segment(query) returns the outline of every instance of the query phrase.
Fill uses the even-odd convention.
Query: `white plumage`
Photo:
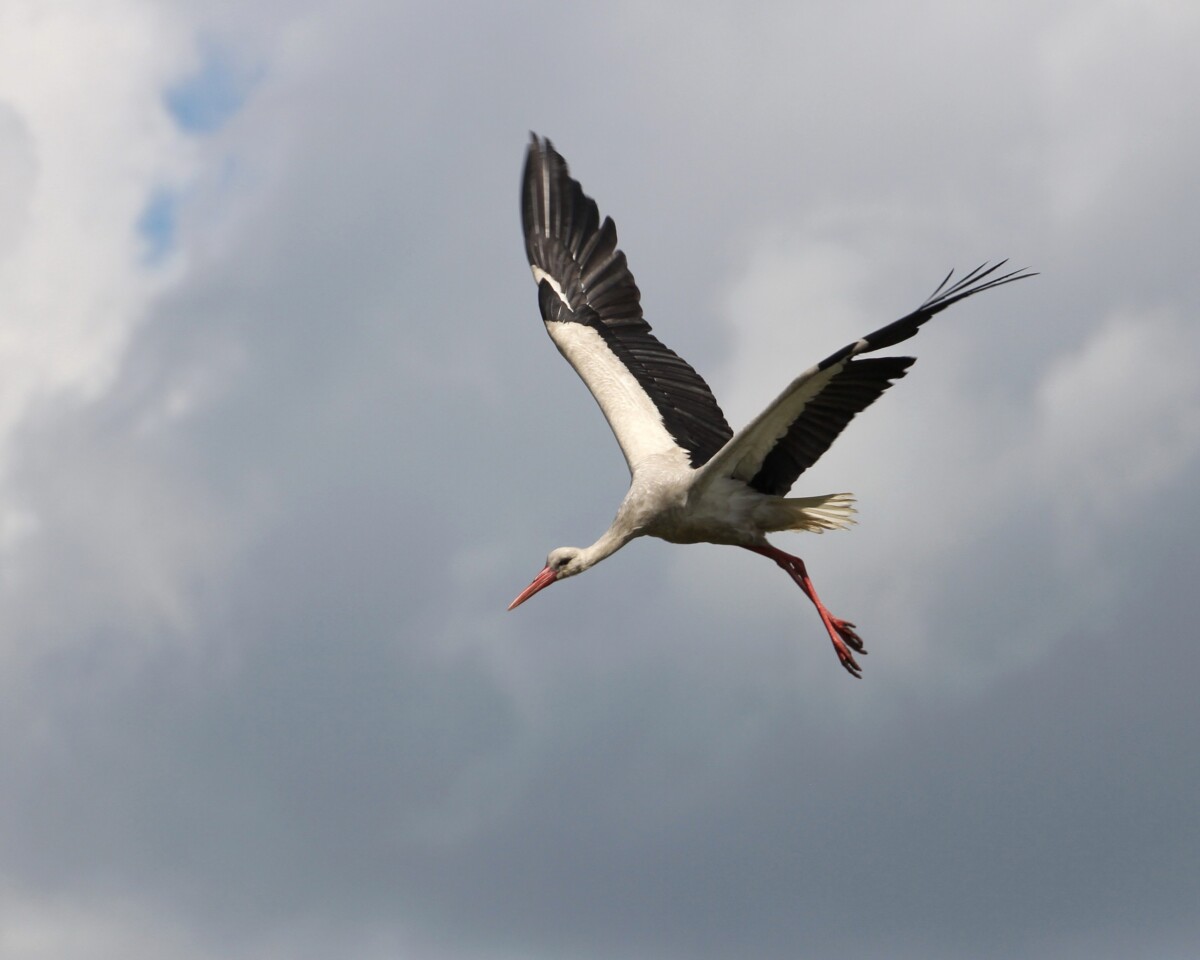
[[[542,316],[551,339],[590,389],[613,430],[631,472],[631,485],[609,529],[590,547],[562,547],[551,552],[542,571],[510,605],[511,610],[548,585],[588,569],[637,536],[654,536],[675,543],[709,542],[743,547],[770,558],[790,575],[815,605],[843,666],[856,678],[862,674],[854,653],[867,653],[852,623],[831,615],[815,592],[802,560],[767,543],[765,534],[785,530],[821,531],[849,526],[854,512],[850,493],[796,498],[784,497],[798,476],[823,454],[853,417],[880,396],[915,360],[909,357],[868,358],[861,356],[913,337],[929,318],[965,297],[1033,274],[1021,270],[995,275],[1004,262],[981,266],[951,285],[951,274],[917,310],[844,348],[804,372],[740,432],[733,434],[708,386],[688,364],[657,340],[641,313],[640,294],[617,243],[615,226],[583,192],[552,144],[533,135],[528,151],[522,186],[522,226]]]

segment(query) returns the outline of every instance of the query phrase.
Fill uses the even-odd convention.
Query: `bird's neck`
[[[590,546],[582,549],[581,554],[585,565],[583,569],[589,568],[614,553],[632,538],[631,534],[617,530],[612,526],[596,541]]]

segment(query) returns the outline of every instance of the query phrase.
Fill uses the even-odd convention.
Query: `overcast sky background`
[[[0,30],[0,954],[7,960],[130,958],[523,960],[665,958],[1194,958],[1200,941],[1200,649],[1195,621],[1200,475],[1200,185],[1200,7],[1184,2],[653,3],[563,4],[2,0]],[[796,487],[797,495],[854,490],[861,513],[852,533],[776,538],[803,556],[830,608],[858,624],[870,650],[861,683],[841,671],[812,607],[776,567],[743,551],[643,542],[510,614],[504,608],[556,545],[590,543],[610,522],[628,475],[596,405],[543,333],[519,235],[518,180],[529,129],[552,137],[603,212],[615,218],[654,329],[704,374],[737,427],[805,366],[919,304],[948,269],[1006,256],[1042,275],[956,306],[909,344],[919,363]]]

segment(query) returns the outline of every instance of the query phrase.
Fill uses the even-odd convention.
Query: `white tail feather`
[[[852,518],[855,513],[853,495],[847,492],[822,496],[793,498],[782,498],[771,504],[771,530],[798,530],[821,533],[827,530],[846,529],[857,521]]]

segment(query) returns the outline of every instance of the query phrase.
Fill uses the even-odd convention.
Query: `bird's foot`
[[[842,665],[851,675],[861,679],[862,671],[851,650],[866,655],[867,651],[860,636],[856,632],[854,624],[832,615],[828,615],[827,626],[835,651]]]
[[[853,623],[834,616],[830,615],[831,623],[843,641],[856,651],[863,654],[868,653],[862,640],[857,633]]]
[[[809,577],[803,560],[767,544],[745,547],[769,558],[786,571],[814,605],[826,628],[842,666],[854,677],[862,679],[862,670],[854,656],[854,652],[865,655],[867,651],[852,622],[833,616],[828,610],[818,596]]]

